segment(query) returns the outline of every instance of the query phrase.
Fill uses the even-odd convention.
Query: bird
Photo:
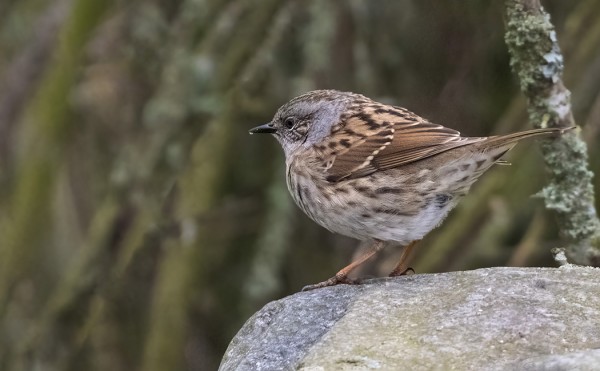
[[[303,291],[341,284],[355,284],[361,281],[348,278],[348,274],[382,249],[388,241],[405,246],[400,260],[389,276],[403,275],[413,269],[407,267],[408,258],[416,243],[441,223],[480,176],[494,164],[502,162],[501,157],[522,139],[539,136],[556,136],[572,128],[553,127],[534,129],[503,135],[483,137],[462,137],[458,131],[431,122],[404,108],[380,103],[359,94],[334,90],[314,90],[294,98],[279,108],[270,122],[251,129],[250,134],[272,134],[282,147],[285,155],[287,187],[297,206],[313,221],[334,233],[369,242],[369,247],[365,253],[325,281],[303,287]]]

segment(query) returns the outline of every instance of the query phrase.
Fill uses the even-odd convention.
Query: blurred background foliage
[[[314,224],[294,206],[285,186],[283,156],[274,138],[249,137],[247,129],[268,121],[279,105],[305,91],[320,88],[351,90],[385,102],[404,106],[423,116],[476,137],[527,128],[525,105],[511,71],[504,41],[503,2],[473,0],[438,3],[413,0],[334,1],[320,0],[148,0],[91,2],[83,0],[1,0],[0,15],[0,370],[167,370],[216,368],[230,339],[250,315],[267,302],[298,291],[303,285],[324,280],[350,261],[358,241],[334,235]],[[511,167],[498,167],[482,178],[448,220],[421,243],[412,265],[418,273],[496,266],[553,266],[549,249],[560,245],[553,218],[533,196],[545,184],[542,163],[531,142],[510,153]],[[589,146],[593,170],[600,171],[598,147],[600,132],[600,0],[562,1],[544,1],[553,18],[565,57],[565,82],[573,93],[574,113]],[[392,268],[401,250],[391,246],[360,275],[383,275]]]

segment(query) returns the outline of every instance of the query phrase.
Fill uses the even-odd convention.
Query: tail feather
[[[501,148],[504,147],[508,149],[512,148],[516,143],[523,139],[538,136],[555,136],[560,135],[567,131],[574,129],[576,127],[572,126],[567,128],[548,128],[534,129],[503,135],[489,137],[485,140],[479,143],[483,149]]]
[[[457,190],[463,193],[467,192],[471,184],[477,180],[485,171],[495,164],[502,163],[501,157],[516,145],[520,140],[537,136],[546,136],[559,135],[566,131],[573,129],[573,126],[568,128],[551,128],[535,129],[504,135],[488,137],[469,146],[470,155],[461,157],[461,161],[468,163],[477,165],[471,168],[476,169],[470,175],[467,181],[455,181],[462,187]]]

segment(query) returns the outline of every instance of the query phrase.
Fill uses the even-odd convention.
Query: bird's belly
[[[377,214],[369,219],[362,220],[360,224],[362,230],[366,232],[370,237],[385,241],[395,241],[404,245],[413,241],[422,239],[425,235],[440,224],[446,216],[450,209],[445,210],[441,210],[434,205],[429,205],[415,215],[401,215]]]
[[[452,198],[441,203],[433,193],[407,191],[407,187],[388,188],[385,181],[373,183],[373,177],[369,181],[368,187],[362,178],[337,184],[318,184],[307,177],[294,177],[295,184],[288,184],[291,193],[298,206],[313,220],[330,231],[361,240],[370,239],[377,239],[385,241],[396,241],[402,244],[421,239],[430,231],[439,225],[456,203]],[[397,177],[394,184],[399,184]]]
[[[355,208],[330,207],[328,211],[320,210],[316,212],[322,219],[315,221],[331,231],[362,240],[372,238],[387,241],[395,241],[403,245],[422,238],[441,223],[453,206],[439,207],[432,202],[415,214],[390,212],[398,205],[391,203],[382,203],[380,207],[384,211],[378,211],[368,206],[364,206],[359,202]],[[326,218],[327,213],[337,215],[332,218]]]

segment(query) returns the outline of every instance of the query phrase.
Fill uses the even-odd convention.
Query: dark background
[[[0,5],[0,369],[147,370],[214,369],[234,334],[248,317],[267,302],[297,292],[302,286],[326,279],[350,261],[358,241],[334,235],[314,224],[293,204],[285,186],[283,154],[274,138],[247,135],[249,128],[269,121],[278,107],[291,98],[312,89],[329,88],[358,92],[380,101],[402,106],[471,137],[505,133],[530,127],[504,42],[504,10],[502,2],[477,0],[434,2],[411,0],[331,1],[259,0],[148,0],[92,2],[83,0],[1,0]],[[533,195],[544,186],[543,164],[532,141],[509,153],[510,167],[497,167],[484,176],[443,225],[422,241],[412,265],[419,274],[493,266],[553,266],[550,249],[561,245],[553,218]],[[600,99],[600,0],[562,1],[543,1],[552,16],[565,59],[565,82],[572,92],[574,114],[589,148],[594,172],[599,171]],[[360,274],[383,275],[393,267],[401,249],[392,246]]]

